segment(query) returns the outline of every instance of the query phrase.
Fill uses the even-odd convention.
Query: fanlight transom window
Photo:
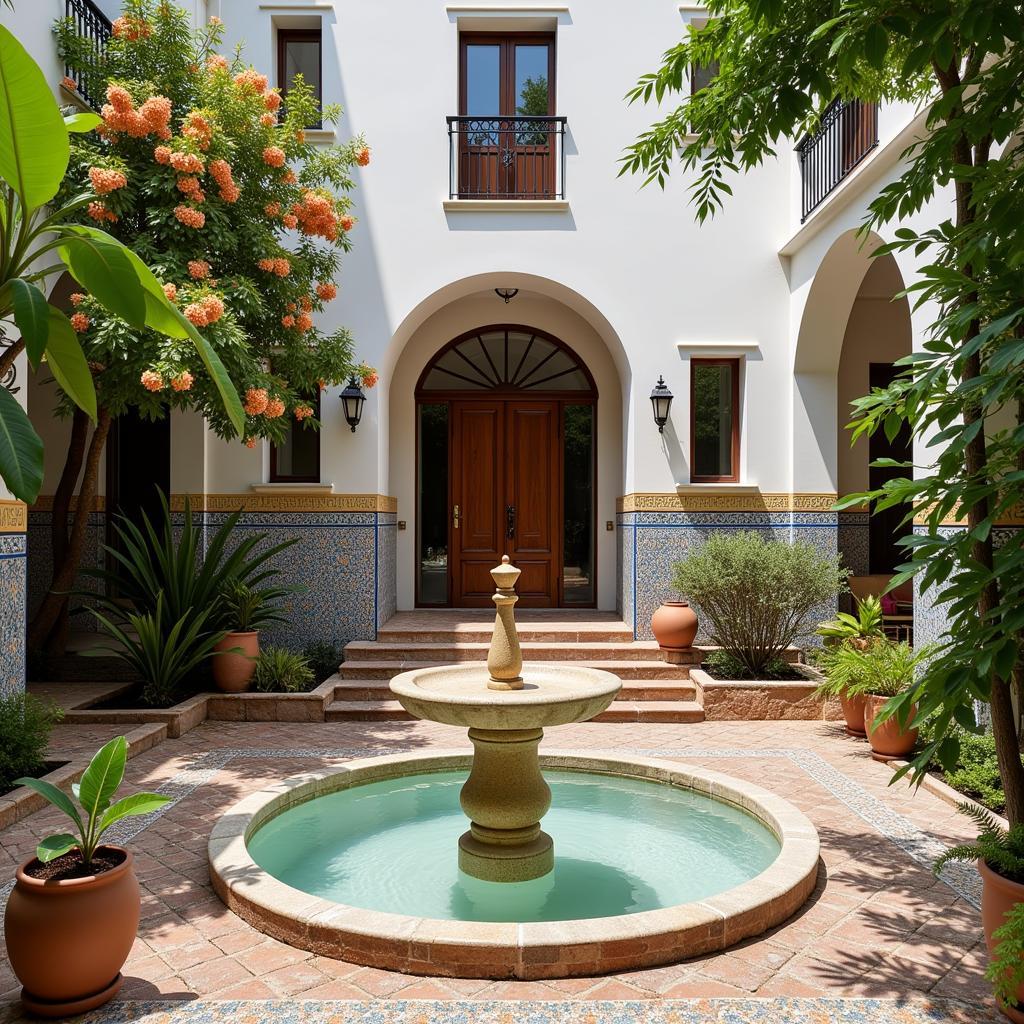
[[[592,392],[593,386],[589,373],[571,351],[551,337],[527,328],[487,328],[459,338],[440,352],[428,366],[421,379],[420,391],[481,391]]]

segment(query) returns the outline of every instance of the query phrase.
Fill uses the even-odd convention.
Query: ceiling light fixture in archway
[[[495,288],[494,290],[497,295],[503,299],[506,304],[507,304],[518,294],[519,288]]]

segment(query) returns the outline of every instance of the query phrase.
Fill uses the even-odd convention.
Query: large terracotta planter
[[[229,652],[215,654],[212,659],[212,672],[215,684],[223,692],[231,693],[244,692],[248,689],[256,668],[256,660],[259,654],[259,635],[257,630],[250,632],[229,632],[215,647],[215,652]],[[240,652],[231,650],[240,647]]]
[[[17,868],[15,886],[7,904],[4,921],[7,950],[13,970],[23,985],[22,1002],[30,1012],[47,1017],[62,1017],[83,1013],[107,1002],[119,991],[123,981],[120,970],[128,956],[137,934],[140,911],[140,891],[134,872],[132,854],[115,846],[102,848],[122,854],[125,860],[111,870],[88,877],[58,881],[46,881],[32,877],[24,870],[35,862],[34,858]]]
[[[1005,921],[1005,916],[1016,904],[1024,902],[1024,885],[1006,878],[992,870],[983,860],[979,860],[976,865],[983,881],[981,910],[983,931],[989,954],[993,953],[997,942],[992,935]],[[1016,1024],[1024,1024],[1024,1009],[1016,1009],[1003,1006],[1002,1011]],[[1024,1008],[1024,984],[1017,989],[1017,1001]]]
[[[865,738],[865,710],[866,698],[864,694],[855,694],[853,695],[841,695],[839,698],[845,721],[846,732],[850,735]]]
[[[903,729],[895,717],[889,718],[874,729],[874,722],[880,708],[888,701],[888,697],[869,694],[866,698],[864,710],[864,728],[872,750],[872,757],[880,762],[904,757],[912,751],[917,741],[918,732],[916,728]],[[911,708],[907,723],[909,727],[916,715],[916,704]]]
[[[696,614],[686,601],[665,601],[654,613],[651,620],[651,628],[660,647],[667,650],[681,650],[690,648],[697,634],[698,622]]]

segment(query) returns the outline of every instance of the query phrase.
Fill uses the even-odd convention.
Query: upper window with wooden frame
[[[302,421],[292,418],[289,423],[287,437],[282,446],[270,445],[270,483],[319,483],[321,479],[320,454],[320,431]],[[320,412],[320,395],[318,391],[315,395],[308,396],[308,404],[312,407],[314,416],[319,420]]]
[[[690,476],[692,482],[738,482],[740,461],[740,360],[736,358],[694,359],[690,361],[690,380],[691,441]]]
[[[278,52],[278,84],[282,98],[287,104],[287,95],[296,76],[301,74],[305,83],[311,87],[318,103],[322,105],[322,32],[320,28],[288,29],[281,28],[277,30]],[[305,126],[309,128],[322,128],[322,120],[318,118],[315,123]]]

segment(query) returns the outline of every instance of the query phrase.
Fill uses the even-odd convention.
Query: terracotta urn
[[[1024,884],[1015,882],[993,871],[983,860],[978,860],[977,867],[983,883],[981,910],[983,932],[989,953],[993,953],[998,941],[994,939],[994,933],[1005,921],[1005,916],[1015,905],[1024,901]],[[1003,1013],[1016,1024],[1024,1024],[1024,984],[1017,989],[1018,1009],[1000,1006]]]
[[[235,693],[247,691],[256,669],[256,660],[260,654],[258,630],[249,632],[228,632],[214,649],[216,653],[212,658],[212,672],[215,683],[219,690],[226,693]]]
[[[839,697],[841,707],[845,720],[846,731],[848,735],[865,738],[865,710],[866,698],[864,694],[853,694],[851,695],[843,695]]]
[[[677,650],[690,649],[698,631],[698,622],[697,615],[685,600],[664,602],[654,613],[651,620],[651,627],[660,648],[667,650]]]
[[[890,718],[874,727],[875,719],[881,707],[888,701],[888,697],[868,693],[865,700],[864,713],[864,728],[872,750],[872,757],[880,762],[904,757],[912,751],[917,741],[918,732],[916,728],[903,729],[895,717]],[[908,727],[916,715],[916,704],[911,709],[907,722]]]
[[[118,847],[101,847],[98,852],[114,853],[124,858],[116,867],[93,876],[55,881],[35,878],[25,871],[38,864],[34,857],[17,868],[15,886],[7,904],[4,921],[7,950],[13,971],[22,983],[22,1003],[32,1013],[46,1017],[64,1017],[84,1013],[107,1002],[120,990],[123,980],[120,971],[135,941],[140,915],[140,893],[131,853]]]

